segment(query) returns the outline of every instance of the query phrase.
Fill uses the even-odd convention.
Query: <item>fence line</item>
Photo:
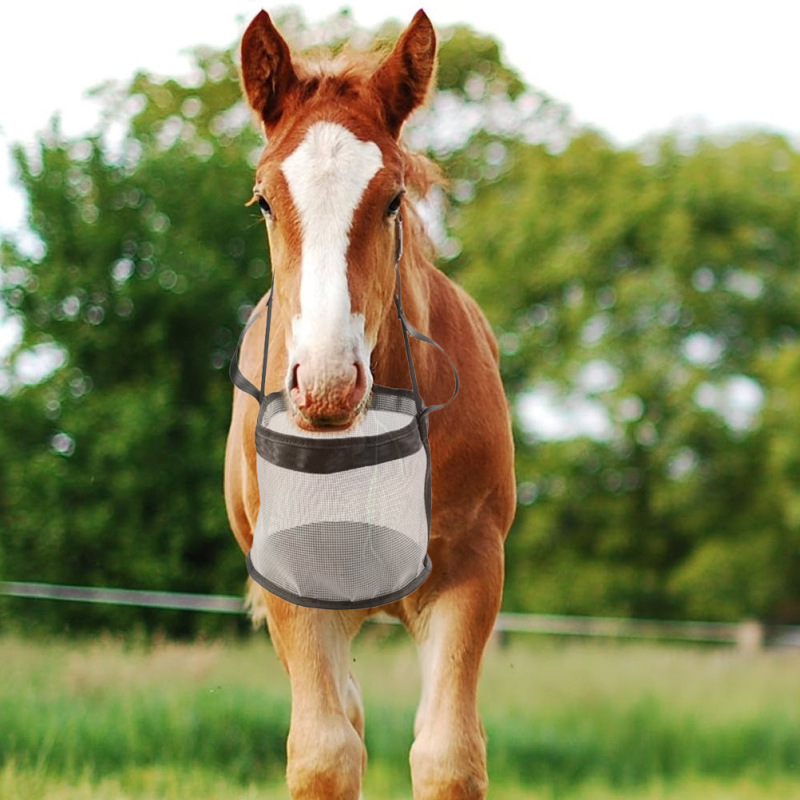
[[[195,594],[168,592],[86,587],[68,586],[38,583],[16,582],[0,582],[0,594],[15,597],[73,601],[103,604],[148,607],[173,610],[184,610],[236,614],[240,614],[244,612],[243,598],[234,596]]]
[[[575,616],[542,614],[499,614],[496,629],[501,631],[597,637],[676,639],[703,642],[736,642],[741,623],[724,623],[685,621],[650,620],[623,618]]]
[[[739,623],[632,619],[622,618],[512,613],[499,613],[495,626],[497,634],[521,633],[640,639],[652,639],[736,644],[740,649],[751,651],[760,649],[765,643],[766,633],[763,625],[752,620]],[[43,599],[231,614],[240,614],[244,612],[243,598],[234,596],[72,586],[23,582],[0,582],[0,595],[31,599]],[[771,643],[800,647],[800,626],[777,626],[769,629]],[[379,614],[369,619],[377,623],[398,624],[397,620],[385,614]]]

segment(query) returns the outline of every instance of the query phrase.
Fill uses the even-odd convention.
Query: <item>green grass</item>
[[[215,772],[199,768],[191,770],[163,767],[128,769],[121,774],[99,778],[88,776],[54,776],[38,774],[7,765],[0,769],[0,796],[5,800],[185,800],[189,798],[208,800],[289,800],[287,790],[279,783],[264,784],[252,782],[245,785],[229,781]],[[703,778],[688,778],[675,783],[655,781],[632,790],[618,790],[601,783],[586,783],[563,792],[544,787],[530,787],[519,785],[492,786],[489,797],[493,800],[629,800],[798,800],[798,782],[786,779],[759,780],[744,778],[722,783]],[[377,790],[368,784],[364,793],[366,800],[410,800],[410,792]]]
[[[545,798],[603,800],[607,798],[777,800],[800,797],[800,653],[768,653],[748,658],[726,649],[514,639],[508,648],[489,650],[482,680],[481,705],[488,736],[492,799]],[[288,681],[266,641],[136,645],[116,640],[46,642],[0,637],[0,798],[32,800],[220,798],[288,798],[282,784],[289,713]],[[367,800],[409,799],[408,751],[419,684],[414,648],[381,628],[370,626],[354,648],[354,669],[364,691],[370,764],[364,790]]]

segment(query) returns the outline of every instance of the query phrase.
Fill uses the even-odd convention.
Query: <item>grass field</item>
[[[520,638],[487,654],[480,702],[489,738],[491,799],[608,800],[613,797],[651,800],[793,800],[800,798],[800,653],[769,653],[747,658],[727,649],[649,645],[584,643]],[[120,640],[42,642],[0,636],[0,799],[5,800],[202,800],[287,799],[282,783],[289,710],[288,682],[264,636],[241,642],[134,644]],[[411,797],[407,760],[418,681],[414,651],[407,642],[380,626],[370,626],[354,648],[354,668],[365,696],[370,764],[364,790],[366,800],[392,800]]]

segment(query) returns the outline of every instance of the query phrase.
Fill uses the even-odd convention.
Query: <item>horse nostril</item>
[[[354,406],[358,405],[361,401],[366,393],[367,385],[367,381],[366,372],[363,366],[360,362],[355,362],[353,365],[356,371],[356,378],[350,399]]]
[[[292,390],[299,389],[299,364],[295,364],[292,369],[289,389]]]

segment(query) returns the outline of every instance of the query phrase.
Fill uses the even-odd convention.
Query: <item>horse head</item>
[[[364,55],[310,66],[295,58],[266,12],[260,12],[243,37],[241,55],[243,83],[248,102],[258,116],[267,140],[256,170],[254,197],[266,218],[277,312],[282,317],[288,363],[285,385],[295,423],[308,430],[351,426],[365,410],[373,383],[370,361],[384,317],[393,312],[394,272],[408,160],[398,140],[405,120],[426,99],[435,70],[436,36],[428,17],[420,10],[391,51],[382,61]]]

